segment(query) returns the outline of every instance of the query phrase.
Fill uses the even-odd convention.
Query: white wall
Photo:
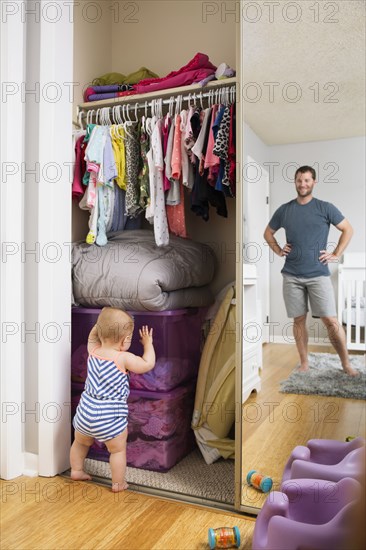
[[[248,181],[249,170],[248,156],[260,165],[255,169],[259,171],[263,169],[268,161],[268,147],[255,133],[249,125],[245,123],[244,126],[244,165],[242,169],[243,173],[243,179],[246,184],[246,189],[244,189],[244,229],[243,227],[244,235],[244,244],[251,240],[248,224],[248,219],[257,214],[251,209],[251,205],[248,200],[248,186],[250,183],[255,184],[254,182]],[[256,244],[262,247],[264,240]],[[258,182],[260,178],[260,174],[258,172]],[[253,177],[257,180],[257,176]]]
[[[365,138],[358,137],[331,141],[302,143],[268,147],[268,160],[272,169],[270,173],[270,203],[271,215],[279,206],[295,197],[293,178],[296,167],[307,164],[314,167],[317,171],[318,183],[315,188],[314,195],[318,198],[335,204],[350,222],[354,229],[354,236],[347,250],[351,252],[365,251],[365,200]],[[274,335],[280,339],[285,336],[286,341],[293,341],[291,332],[282,297],[282,277],[280,273],[283,263],[281,258],[272,256],[270,265],[271,279],[271,321],[279,324],[274,330]],[[326,339],[324,331],[320,324],[314,325],[314,320],[309,319],[310,332],[309,337],[319,337],[321,344]],[[335,228],[331,228],[328,243],[337,243],[340,233]],[[335,291],[337,290],[337,267],[333,264],[330,268]],[[284,233],[281,229],[276,235],[280,243],[284,243]]]
[[[144,66],[156,73],[161,77],[182,67],[198,52],[205,53],[215,65],[225,62],[235,68],[236,29],[239,16],[235,14],[223,13],[218,4],[193,0],[139,0],[138,2],[114,1],[112,23],[112,70],[128,74]],[[231,8],[237,8],[238,2],[228,1],[226,7],[226,13]]]
[[[96,2],[90,2],[87,0],[78,0],[75,2],[73,15],[74,21],[74,76],[73,80],[75,84],[74,91],[74,113],[76,110],[76,106],[83,101],[83,93],[88,86],[92,83],[93,79],[113,70],[111,60],[112,43],[111,36],[111,29],[112,17],[111,2],[107,0]]]
[[[114,70],[112,66],[112,50],[111,29],[113,13],[111,7],[112,3],[107,0],[96,2],[90,2],[86,0],[79,0],[75,2],[73,14],[74,24],[73,29],[74,51],[74,59],[73,80],[74,84],[73,107],[73,118],[76,122],[77,105],[84,102],[83,94],[86,88],[90,85],[94,79]],[[80,210],[77,203],[73,200],[72,207],[72,241],[81,240],[85,238],[89,216],[88,212]]]

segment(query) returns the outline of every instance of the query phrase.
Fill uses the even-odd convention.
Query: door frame
[[[1,232],[2,254],[0,287],[2,332],[7,329],[7,339],[2,338],[1,355],[1,403],[2,408],[0,470],[1,478],[10,479],[23,475],[55,476],[69,467],[70,425],[70,374],[71,226],[72,107],[70,88],[73,78],[73,24],[69,17],[70,1],[55,25],[50,16],[37,18],[32,11],[38,3],[27,2],[10,4],[1,21],[1,40],[2,82],[6,82],[8,97],[2,99],[1,149],[3,176],[5,166],[11,174],[1,186]],[[24,375],[32,377],[35,386],[30,394]],[[30,317],[37,323],[28,324]],[[28,342],[33,338],[33,350]],[[29,18],[24,12],[29,9]]]

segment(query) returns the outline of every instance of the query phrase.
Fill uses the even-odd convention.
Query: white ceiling
[[[244,2],[248,9],[243,12],[244,21],[244,83],[243,97],[245,108],[245,120],[258,136],[269,145],[335,139],[365,135],[365,2],[356,0],[318,1],[298,0],[294,2],[283,0]]]

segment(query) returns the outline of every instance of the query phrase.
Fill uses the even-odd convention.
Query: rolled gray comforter
[[[212,249],[207,245],[170,235],[170,244],[166,247],[156,247],[153,231],[145,230],[132,230],[113,234],[105,247],[100,247],[79,242],[73,244],[72,251],[74,300],[81,305],[91,307],[113,306],[136,311],[155,311],[193,307],[204,307],[213,303],[214,297],[208,286],[214,277],[215,259]]]

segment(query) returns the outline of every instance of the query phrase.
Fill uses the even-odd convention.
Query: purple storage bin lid
[[[164,316],[179,316],[184,314],[187,315],[192,315],[200,310],[204,311],[208,308],[196,308],[187,308],[171,310],[153,311],[143,310],[145,311],[140,311],[126,310],[130,315],[134,317],[145,316],[157,316],[155,317]],[[93,314],[99,315],[99,314],[103,308],[88,308],[80,306],[76,306],[72,308],[72,312],[80,313]]]

